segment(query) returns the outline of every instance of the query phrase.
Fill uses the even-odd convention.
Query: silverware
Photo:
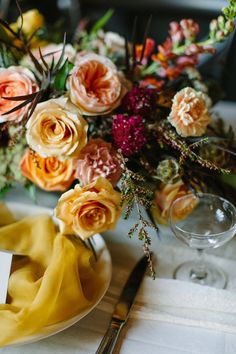
[[[102,340],[95,354],[112,354],[118,337],[118,336],[128,317],[135,298],[148,265],[148,261],[145,255],[137,264],[130,275],[123,289],[119,299],[115,307],[109,327]]]

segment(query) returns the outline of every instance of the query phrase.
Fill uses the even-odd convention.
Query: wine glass
[[[198,259],[186,262],[178,266],[174,273],[174,278],[193,282],[204,285],[212,286],[218,288],[226,288],[227,280],[225,273],[216,265],[205,261],[203,253],[204,249],[220,247],[231,239],[232,239],[236,232],[236,209],[234,205],[227,200],[216,195],[204,193],[198,193],[194,195],[190,194],[176,199],[172,204],[169,211],[169,224],[176,238],[188,245],[189,247],[198,251]]]

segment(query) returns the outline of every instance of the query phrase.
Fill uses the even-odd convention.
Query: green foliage
[[[114,11],[113,9],[109,9],[93,26],[90,32],[90,34],[94,35],[95,34],[106,25],[109,20],[110,20],[113,15]]]
[[[0,44],[0,67],[6,68],[13,65],[17,65],[17,60],[14,55],[12,51],[8,48],[7,47],[5,44],[1,43]]]
[[[55,90],[60,91],[64,91],[66,87],[66,81],[68,76],[74,65],[66,59],[66,60],[60,69],[57,73],[54,80],[53,86]]]
[[[223,12],[226,18],[230,20],[234,20],[236,16],[236,1],[234,0],[230,0],[229,2],[229,6],[222,9]]]
[[[5,193],[12,187],[17,183],[24,184],[26,180],[22,175],[19,167],[20,161],[23,155],[25,150],[26,142],[21,132],[16,128],[11,127],[10,132],[10,139],[11,144],[0,148],[0,191]]]

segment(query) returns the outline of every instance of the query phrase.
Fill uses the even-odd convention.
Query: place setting
[[[0,1],[0,286],[0,351],[11,354],[44,353],[130,353],[197,354],[199,350],[205,354],[232,353],[226,348],[236,346],[236,240],[236,174],[235,105],[223,102],[220,84],[203,70],[206,63],[216,60],[221,44],[232,41],[235,32],[236,2],[230,0],[218,15],[209,21],[207,36],[203,37],[199,23],[189,18],[170,22],[164,42],[152,36],[152,18],[148,17],[140,37],[140,19],[135,16],[128,35],[109,30],[116,12],[110,8],[98,18],[82,18],[83,10],[68,26],[67,17],[49,22],[45,8],[28,6],[18,1],[11,5]]]

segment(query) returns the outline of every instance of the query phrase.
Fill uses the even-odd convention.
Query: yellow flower
[[[183,181],[179,180],[179,181],[173,184],[161,184],[159,188],[156,190],[152,208],[151,209],[152,214],[154,218],[157,222],[162,224],[167,225],[168,221],[168,215],[171,204],[177,199],[191,193],[191,192],[183,182]],[[183,205],[183,208],[179,208],[178,215],[175,215],[175,218],[183,218],[186,211],[187,210],[186,205]]]
[[[44,18],[42,14],[36,9],[33,9],[23,13],[23,25],[22,30],[25,35],[28,36],[32,35],[35,32],[44,25]],[[11,24],[11,28],[16,31],[20,28],[21,24],[21,17],[19,16],[16,22]]]
[[[114,190],[110,182],[106,179],[100,176],[95,182],[83,187],[76,185],[75,188],[70,190],[62,195],[59,200],[55,212],[56,217],[60,220],[60,229],[62,233],[69,234],[75,234],[84,240],[97,233],[100,233],[114,228],[119,218],[121,212],[120,203],[120,193]]]
[[[184,137],[195,136],[200,136],[204,134],[206,130],[207,126],[211,122],[211,117],[207,107],[206,96],[201,92],[199,92],[190,87],[186,87],[178,92],[174,97],[172,106],[170,114],[168,118],[169,122],[175,127],[178,134]]]
[[[80,116],[79,111],[66,97],[60,97],[60,98],[48,100],[37,105],[36,109],[27,123],[27,129],[26,138],[29,146],[41,156],[44,157],[54,156],[61,160],[64,160],[71,157],[78,157],[81,150],[87,143],[87,128],[88,126],[85,120]]]

